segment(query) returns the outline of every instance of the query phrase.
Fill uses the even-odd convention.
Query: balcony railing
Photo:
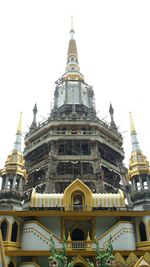
[[[84,241],[72,241],[71,246],[72,244],[72,249],[85,249],[87,247],[87,243]]]
[[[70,206],[65,206],[65,210],[68,211],[85,211],[90,210],[90,207],[88,207],[85,205],[72,205]]]
[[[84,241],[67,241],[67,249],[71,250],[82,249],[91,249],[92,245],[93,242],[90,240],[86,240]]]

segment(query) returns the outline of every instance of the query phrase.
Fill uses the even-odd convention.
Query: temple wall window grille
[[[58,154],[61,155],[89,155],[91,154],[90,149],[90,141],[86,140],[59,140],[58,145]]]
[[[57,175],[63,175],[68,174],[72,175],[76,177],[77,175],[88,174],[86,175],[91,174],[93,174],[93,168],[91,163],[87,162],[72,161],[70,162],[59,162],[57,168]]]

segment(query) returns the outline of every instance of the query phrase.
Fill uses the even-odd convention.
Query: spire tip
[[[17,133],[21,133],[22,131],[22,112],[21,110],[19,120],[17,128]]]
[[[71,27],[70,32],[72,40],[74,37],[74,32],[75,34],[73,23],[73,16],[71,16]]]

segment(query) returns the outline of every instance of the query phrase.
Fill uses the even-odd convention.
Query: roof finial
[[[111,118],[110,127],[111,125],[112,130],[117,131],[117,127],[115,123],[113,113],[114,115],[114,110],[112,104],[110,103],[109,111]]]
[[[75,33],[73,25],[73,16],[71,16],[71,30],[70,28],[71,39],[74,39],[74,33]]]
[[[14,145],[14,150],[20,151],[21,153],[21,143],[22,129],[22,112],[20,112],[20,115],[18,124],[16,134],[16,139]]]

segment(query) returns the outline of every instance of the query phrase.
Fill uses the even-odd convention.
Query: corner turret
[[[128,171],[129,180],[131,181],[132,185],[131,201],[133,202],[133,205],[141,209],[145,209],[145,205],[147,208],[147,204],[150,208],[150,176],[149,163],[147,160],[146,156],[144,156],[138,142],[137,134],[135,128],[134,123],[131,112],[130,115],[131,135],[132,150],[129,165],[129,173]]]
[[[23,155],[21,151],[21,146],[22,126],[22,114],[21,112],[18,125],[16,133],[16,138],[12,152],[8,155],[4,168],[1,170],[2,184],[0,195],[0,203],[1,209],[5,208],[14,209],[20,208],[22,206],[21,202],[22,200],[23,182],[24,184],[25,174],[26,172],[24,166],[24,162]]]

